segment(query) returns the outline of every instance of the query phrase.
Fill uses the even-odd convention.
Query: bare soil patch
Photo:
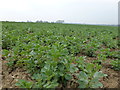
[[[15,86],[15,83],[19,80],[17,79],[22,79],[26,80],[31,81],[30,75],[27,73],[26,72],[26,71],[20,68],[17,68],[11,72],[11,70],[7,67],[6,63],[8,63],[6,61],[2,61],[3,65],[2,74],[3,74],[2,81],[2,86],[3,84],[2,88],[17,88],[19,87]]]
[[[116,71],[112,70],[114,69],[103,67],[101,71],[106,74],[108,75],[108,76],[101,79],[102,84],[103,82],[104,88],[119,88],[119,83],[120,85],[119,81],[120,83],[119,78],[119,74],[118,73],[120,72]]]

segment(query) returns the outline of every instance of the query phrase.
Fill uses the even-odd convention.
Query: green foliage
[[[116,59],[118,60],[113,60],[111,63],[112,66],[114,70],[120,70],[120,60]]]
[[[7,22],[3,22],[3,27],[2,41],[3,45],[2,46],[4,59],[8,61],[7,65],[10,67],[21,67],[27,70],[27,72],[31,74],[32,81],[19,80],[17,84],[16,85],[23,88],[54,88],[59,87],[59,85],[66,87],[67,83],[68,82],[74,80],[74,76],[77,76],[77,80],[76,80],[79,84],[79,88],[95,88],[102,87],[102,85],[99,81],[100,78],[105,76],[107,76],[100,72],[101,66],[102,65],[98,63],[101,63],[109,57],[115,58],[119,58],[116,51],[114,51],[110,52],[110,49],[118,49],[117,42],[117,29],[116,27],[108,26],[100,26],[78,25],[66,24],[34,23],[21,23]],[[86,63],[86,57],[96,57],[99,59],[94,62],[94,64],[90,63]],[[116,61],[112,62],[113,67],[117,67],[115,62]],[[100,51],[100,53],[96,54],[96,51]],[[84,56],[79,56],[79,54],[82,55],[86,55]],[[103,48],[103,46],[105,47],[107,48]]]
[[[28,82],[25,80],[19,80],[19,83],[16,83],[16,86],[18,86],[22,88],[32,88],[33,82]]]
[[[89,72],[88,74],[82,71],[78,74],[78,77],[79,81],[78,79],[79,87],[77,88],[94,88],[103,87],[102,83],[98,81],[100,80],[99,79],[105,76],[106,76],[108,75],[101,73],[103,72],[96,72],[91,75]]]

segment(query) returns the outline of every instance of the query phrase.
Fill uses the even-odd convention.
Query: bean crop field
[[[2,22],[2,48],[3,76],[3,87],[20,88],[119,88],[119,78],[118,73],[120,69],[120,60],[119,62],[120,57],[118,53],[119,51],[119,47],[120,43],[118,42],[119,38],[118,33],[118,27],[112,26],[103,26],[89,25],[67,24],[47,23],[17,22]]]

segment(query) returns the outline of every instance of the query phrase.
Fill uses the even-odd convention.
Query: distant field
[[[14,87],[25,88],[62,88],[60,87],[67,88],[118,88],[118,78],[119,80],[118,72],[120,69],[120,63],[118,60],[120,57],[118,54],[119,49],[118,45],[120,45],[118,36],[118,27],[110,26],[100,26],[90,25],[68,24],[45,23],[30,23],[2,22],[2,60],[4,65],[3,72],[3,87],[9,87],[16,88]],[[28,78],[23,78],[25,76]],[[9,80],[12,78],[12,81]],[[5,83],[10,82],[12,83]]]

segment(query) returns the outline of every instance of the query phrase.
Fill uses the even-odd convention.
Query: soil
[[[119,86],[120,84],[120,75],[119,77],[120,73],[119,75],[120,72],[118,71],[113,70],[111,64],[110,64],[113,59],[108,59],[103,62],[105,63],[102,63],[102,67],[101,71],[109,76],[103,78],[100,80],[104,86],[103,88],[120,88]],[[91,58],[89,57],[87,61],[90,62],[94,60],[97,60],[97,58]]]
[[[3,67],[2,72],[2,84],[3,86],[1,87],[6,88],[17,88],[19,87],[15,86],[15,84],[18,80],[19,79],[24,79],[30,81],[32,81],[32,79],[31,79],[29,74],[27,73],[26,72],[26,71],[20,68],[17,68],[11,72],[11,70],[7,67],[6,63],[7,63],[6,61],[2,60],[2,67],[3,65],[2,69]],[[101,70],[102,72],[108,75],[109,76],[100,79],[100,81],[103,83],[104,87],[102,88],[120,88],[119,85],[120,85],[119,81],[120,82],[119,72],[118,71],[114,71],[111,67],[111,65],[109,64],[111,60],[109,59],[101,66],[103,66]],[[96,60],[96,58],[92,57],[87,57],[87,62],[89,63],[93,61],[94,60]],[[85,56],[83,55],[78,55],[81,56]]]
[[[30,75],[27,73],[26,72],[26,71],[20,68],[17,68],[11,72],[11,69],[8,68],[6,64],[7,62],[6,61],[2,61],[2,69],[3,67],[2,72],[2,86],[3,84],[2,88],[17,88],[19,87],[15,86],[15,83],[19,80],[17,79],[22,79],[26,80],[31,81]]]
[[[101,71],[105,74],[109,75],[108,76],[101,79],[100,82],[102,82],[102,83],[104,87],[102,88],[120,88],[120,71],[117,71],[113,70],[111,64],[110,64],[113,59],[109,58],[108,59],[103,62],[105,63],[102,63],[102,67]],[[94,57],[87,57],[86,60],[87,63],[91,63],[93,61],[98,59]],[[79,56],[84,56],[86,55],[81,54],[76,55]]]
[[[108,76],[101,79],[102,84],[103,82],[104,88],[120,88],[119,85],[120,84],[119,81],[120,83],[119,79],[119,75],[117,71],[113,71],[115,70],[109,68],[103,67],[101,71],[106,74],[108,75]]]

